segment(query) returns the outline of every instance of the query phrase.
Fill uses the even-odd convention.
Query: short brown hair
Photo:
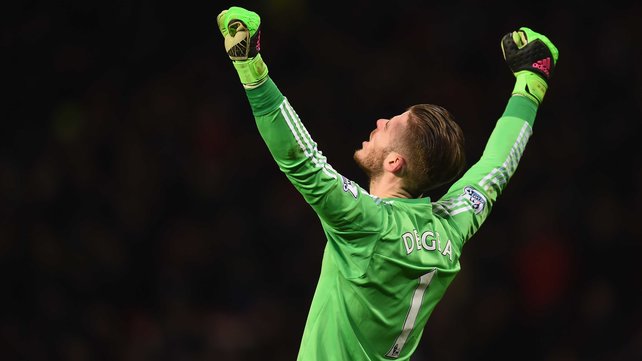
[[[409,113],[408,126],[404,137],[405,141],[401,146],[407,159],[408,170],[404,186],[409,193],[416,198],[428,191],[450,182],[462,172],[465,166],[465,153],[463,132],[452,116],[445,108],[430,104],[418,104],[408,108]]]

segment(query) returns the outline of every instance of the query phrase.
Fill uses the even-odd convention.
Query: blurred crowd
[[[2,29],[4,103],[0,134],[0,360],[126,360],[294,360],[319,272],[325,238],[315,215],[277,168],[257,132],[248,103],[215,24],[217,13],[234,4],[258,11],[263,19],[262,53],[279,88],[286,95],[335,169],[366,187],[366,179],[352,162],[352,151],[366,138],[378,118],[396,115],[412,104],[423,102],[445,105],[464,129],[469,165],[475,163],[512,90],[513,78],[502,59],[499,41],[503,34],[525,24],[549,36],[560,50],[560,60],[519,168],[485,224],[464,249],[460,273],[429,321],[414,360],[642,360],[642,151],[638,150],[642,108],[641,3],[614,1],[587,6],[554,2],[510,8],[473,1],[439,3],[411,0],[398,4],[292,1],[156,3],[151,1],[44,2],[7,3]]]

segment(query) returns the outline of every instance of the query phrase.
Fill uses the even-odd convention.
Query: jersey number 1
[[[386,355],[389,358],[398,358],[408,338],[414,327],[417,316],[422,303],[423,297],[437,269],[423,275],[419,279],[419,283],[417,287],[414,291],[409,310],[403,325],[402,331],[395,341],[393,345]]]

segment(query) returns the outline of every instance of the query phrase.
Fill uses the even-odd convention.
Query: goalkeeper
[[[327,239],[319,278],[301,341],[298,359],[304,361],[319,360],[408,360],[416,349],[429,316],[460,269],[459,259],[464,245],[475,233],[490,214],[492,207],[514,173],[530,136],[538,108],[541,104],[558,57],[558,51],[547,37],[525,27],[506,34],[501,40],[502,54],[516,80],[504,111],[498,120],[480,159],[462,175],[465,164],[462,131],[448,111],[438,105],[418,104],[389,119],[379,119],[369,137],[354,154],[354,159],[370,178],[367,190],[332,169],[289,101],[276,86],[260,53],[260,16],[241,7],[232,7],[218,14],[217,20],[227,51],[239,76],[255,118],[258,129],[278,166],[317,214]],[[454,181],[443,197],[434,201],[427,196],[427,191]]]

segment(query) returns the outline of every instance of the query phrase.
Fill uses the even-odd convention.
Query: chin
[[[355,150],[353,154],[353,159],[358,165],[360,162],[362,150],[360,149],[356,150]]]
[[[361,163],[361,161],[363,158],[364,149],[358,149],[354,151],[353,158],[357,163]]]

